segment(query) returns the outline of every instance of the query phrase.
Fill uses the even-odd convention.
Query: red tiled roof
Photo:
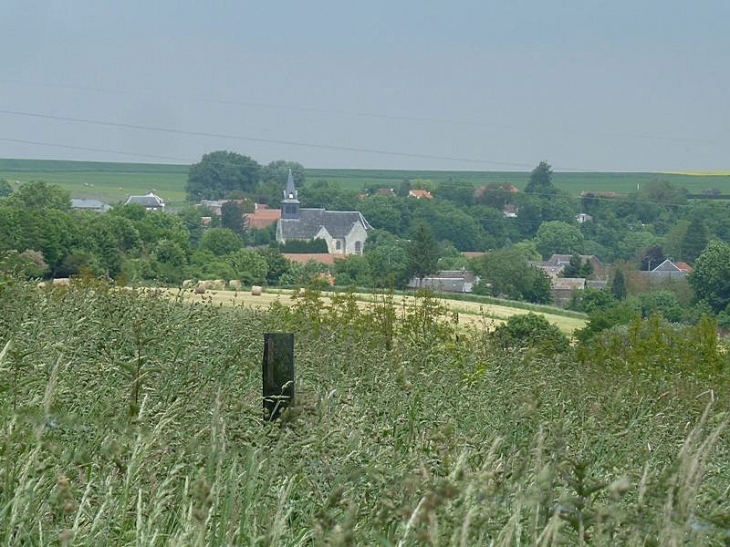
[[[429,191],[420,189],[413,189],[415,190],[410,190],[409,195],[409,196],[414,197],[417,199],[424,198],[429,199],[433,199],[433,196]]]
[[[265,204],[258,204],[255,213],[250,213],[244,214],[244,221],[247,227],[250,228],[260,229],[265,228],[277,222],[281,217],[281,209],[278,208],[274,209],[269,209]]]
[[[693,271],[693,269],[690,265],[685,262],[675,262],[675,265],[678,269],[686,272],[689,273]]]

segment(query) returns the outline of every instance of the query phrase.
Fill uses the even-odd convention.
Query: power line
[[[555,127],[539,128],[491,123],[475,120],[397,115],[372,112],[362,112],[322,108],[298,105],[286,105],[262,102],[239,101],[215,98],[195,97],[183,97],[183,100],[191,100],[197,102],[249,108],[262,108],[305,112],[330,115],[362,117],[397,121],[444,124],[504,129],[514,131],[529,132],[570,134],[579,135],[577,131]],[[158,98],[155,93],[143,91],[92,87],[46,82],[25,82],[7,79],[0,79],[0,83],[5,83],[76,90],[105,94],[112,94],[133,95]],[[718,142],[705,139],[643,133],[618,133],[590,131],[579,134],[583,136],[590,134],[595,136],[632,138],[701,144],[717,146]]]
[[[142,157],[147,158],[180,161],[187,163],[192,163],[196,160],[185,158],[170,156],[164,156],[144,153],[130,152],[116,150],[96,148],[61,144],[19,139],[0,137],[0,141],[18,143],[38,146],[53,147],[75,150],[108,153],[136,157]]]
[[[0,113],[8,115],[46,119],[76,123],[164,133],[211,138],[263,143],[331,150],[423,159],[490,165],[498,165],[512,167],[522,167],[531,168],[533,164],[514,162],[509,162],[479,159],[393,151],[378,149],[351,147],[294,141],[261,138],[238,135],[213,133],[133,124],[118,122],[61,116],[31,112],[0,109]],[[579,171],[578,169],[561,167],[561,170]]]

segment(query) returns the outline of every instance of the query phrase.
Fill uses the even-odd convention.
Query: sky
[[[262,163],[284,158],[312,168],[351,168],[496,171],[528,170],[544,159],[559,171],[730,171],[730,32],[730,3],[726,0],[532,0],[488,1],[372,0],[365,2],[310,0],[219,0],[212,2],[185,0],[73,0],[0,0],[0,157],[168,163],[193,163],[208,151],[224,149],[247,155]]]

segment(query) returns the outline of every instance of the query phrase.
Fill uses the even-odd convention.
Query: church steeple
[[[287,183],[284,192],[284,198],[282,201],[282,219],[299,219],[299,206],[298,193],[294,184],[292,173],[290,168],[288,175]]]

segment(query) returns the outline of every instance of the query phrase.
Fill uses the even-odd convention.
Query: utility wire
[[[516,162],[508,162],[480,159],[393,151],[378,149],[332,145],[273,139],[268,139],[238,135],[214,133],[160,127],[90,119],[61,116],[32,112],[0,109],[0,114],[46,119],[76,123],[166,133],[211,138],[263,143],[331,150],[424,159],[488,165],[498,165],[512,167],[522,167],[531,168],[532,164]],[[578,171],[578,169],[572,168],[560,167],[561,170]]]
[[[298,105],[287,105],[259,102],[252,102],[200,97],[183,97],[182,99],[197,102],[249,108],[260,108],[306,112],[329,115],[362,117],[397,121],[444,124],[492,128],[523,132],[530,132],[570,134],[578,134],[578,132],[569,129],[553,127],[541,128],[522,127],[508,124],[487,123],[482,121],[433,117],[426,117],[386,114],[374,112],[361,112],[322,108]],[[31,86],[58,88],[92,92],[103,94],[112,94],[133,95],[158,98],[157,94],[146,91],[102,88],[45,82],[27,82],[5,79],[0,79],[0,83]],[[641,133],[617,133],[589,131],[593,136],[609,137],[634,138],[675,142],[683,142],[718,146],[718,142],[705,139]]]
[[[0,141],[18,143],[39,146],[54,147],[75,150],[108,153],[136,157],[141,157],[155,159],[181,161],[187,163],[193,163],[197,160],[190,160],[190,158],[186,158],[171,156],[166,156],[142,153],[121,151],[117,150],[77,146],[28,140],[0,137]]]

